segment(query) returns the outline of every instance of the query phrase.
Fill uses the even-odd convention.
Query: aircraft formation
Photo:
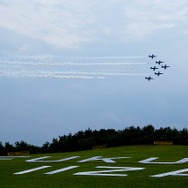
[[[154,71],[154,75],[157,76],[159,76],[163,74],[163,72],[159,71],[157,71],[161,69],[166,70],[169,66],[170,68],[170,66],[166,64],[165,65],[163,61],[159,60],[157,61],[155,61],[156,66],[150,67],[151,70]],[[144,78],[149,81],[151,80],[153,80],[155,79],[151,76],[148,76]],[[152,59],[153,59],[157,57],[156,55],[152,54],[147,56]]]

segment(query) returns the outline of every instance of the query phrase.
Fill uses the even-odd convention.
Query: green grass
[[[57,160],[68,157],[75,156],[79,156],[81,157],[71,160],[57,163],[39,162],[26,163],[24,158],[18,158],[8,161],[0,160],[0,188],[37,188],[41,187],[50,188],[96,188],[100,187],[115,188],[121,187],[132,188],[138,188],[188,188],[188,176],[183,177],[179,176],[171,176],[160,178],[154,178],[149,176],[187,168],[188,168],[188,163],[171,165],[143,164],[138,163],[138,161],[153,157],[159,157],[158,161],[164,161],[173,162],[188,157],[188,146],[126,146],[124,147],[111,148],[79,152],[63,153],[51,154],[31,155],[30,159],[46,156],[53,156],[50,158],[44,160]],[[106,169],[97,169],[96,166],[142,167],[144,167],[144,170],[123,172],[115,172],[118,174],[126,174],[129,176],[123,177],[88,176],[78,176],[72,175],[78,172],[104,170]],[[95,161],[83,163],[78,163],[78,161],[96,156],[103,156],[104,158],[123,157],[130,157],[132,158],[114,160],[117,162],[115,163],[106,163],[103,161]],[[79,166],[79,167],[65,172],[61,172],[53,175],[45,175],[44,173],[69,166]],[[21,175],[15,175],[14,173],[33,168],[39,167],[42,166],[51,166],[53,167]]]

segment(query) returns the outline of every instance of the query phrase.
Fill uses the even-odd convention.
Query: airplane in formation
[[[147,79],[149,81],[153,79],[150,75],[149,77],[145,77],[145,79]]]
[[[155,72],[155,75],[160,76],[162,73],[163,75],[163,73],[159,71],[160,72]]]
[[[151,66],[150,69],[154,71],[154,75],[159,76],[163,74],[164,73],[160,71],[162,69],[166,69],[165,70],[169,67],[171,67],[169,65],[165,64],[163,64],[164,62],[160,60],[154,62],[159,65],[157,66]],[[149,76],[144,78],[149,81],[155,79],[153,77]],[[158,56],[156,55],[152,54],[147,56],[152,59]],[[158,72],[155,71],[158,70],[160,70]],[[164,65],[161,65],[162,64]]]
[[[160,67],[165,69],[169,67],[171,67],[165,64],[166,65]]]
[[[149,55],[148,57],[153,59],[154,57],[158,57],[156,55],[152,54],[153,55]]]
[[[155,65],[154,67],[150,67],[150,70],[151,68],[154,72],[157,68],[158,69]]]
[[[157,63],[155,64],[159,64],[159,65],[165,62],[162,61],[160,60],[155,62]]]

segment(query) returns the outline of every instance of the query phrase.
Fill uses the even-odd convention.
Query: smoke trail
[[[60,58],[57,56],[14,56],[12,57],[0,57],[0,77],[28,78],[43,78],[66,79],[84,79],[105,78],[111,76],[140,76],[149,75],[144,71],[144,67],[148,63],[139,61],[139,60],[131,62],[130,59],[137,59],[145,56],[138,56],[116,57],[80,57]],[[129,59],[128,61],[125,59]]]
[[[3,61],[2,60],[1,65],[7,66],[5,65],[9,65],[13,66],[11,65],[15,66],[13,65],[22,66],[118,66],[135,65],[145,65],[149,63],[145,62],[121,62],[105,63],[78,63],[80,62],[76,63],[69,62],[57,63],[49,63],[37,62],[33,62],[17,61]]]
[[[1,63],[3,61],[9,61],[32,62],[39,62],[46,61],[44,62],[59,61],[61,60],[66,61],[91,61],[89,60],[97,61],[101,61],[108,60],[106,61],[114,60],[123,61],[130,60],[128,61],[134,60],[146,58],[146,56],[102,56],[94,57],[90,56],[82,57],[68,57],[58,56],[47,55],[43,56],[1,56],[0,59]]]
[[[148,56],[143,56],[140,55],[136,56],[99,56],[95,57],[97,56],[82,57],[83,56],[79,57],[68,57],[66,58],[75,59],[134,59],[145,58]]]
[[[74,71],[66,72],[46,72],[40,71],[36,72],[28,71],[0,71],[0,77],[6,77],[23,78],[48,78],[65,79],[71,78],[78,79],[86,79],[101,78],[105,78],[108,76],[142,76],[149,75],[146,73],[126,73],[108,72],[72,72]]]
[[[67,75],[94,75],[109,76],[140,76],[149,75],[146,73],[124,73],[108,72],[75,72],[72,71],[68,72],[54,72],[55,75],[64,75],[62,74]]]
[[[71,74],[56,73],[52,72],[28,72],[30,73],[26,72],[7,72],[9,71],[4,72],[0,71],[0,77],[11,78],[44,78],[61,79],[93,79],[97,78],[98,79],[104,79],[104,77],[102,76],[91,76],[87,75]]]

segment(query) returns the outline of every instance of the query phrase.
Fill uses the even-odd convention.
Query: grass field
[[[130,146],[93,150],[89,151],[65,153],[32,155],[27,158],[14,158],[10,160],[0,157],[0,188],[37,188],[41,187],[50,188],[87,188],[96,188],[101,187],[106,188],[119,188],[117,187],[134,188],[188,188],[188,171],[177,175],[170,175],[158,178],[150,176],[179,170],[188,168],[188,161],[180,164],[148,164],[140,163],[138,162],[153,157],[160,157],[152,162],[174,162],[188,157],[188,146],[175,146],[171,145],[169,146]],[[28,160],[46,156],[51,156],[51,157],[31,162],[25,162]],[[38,168],[42,166],[46,168],[28,173],[22,171]],[[99,176],[96,172],[88,174],[89,171],[108,171],[113,170],[110,172],[104,172]],[[65,161],[60,161],[60,159],[68,158],[74,156],[78,156],[80,157]],[[102,157],[95,158],[99,160],[90,160],[83,162],[79,162],[96,156],[102,156]],[[65,171],[54,171],[69,167],[73,168]],[[107,158],[115,158],[117,157],[131,157],[129,158],[109,159]],[[126,171],[125,167],[131,167],[132,170]],[[86,172],[83,174],[74,175],[79,172]],[[23,174],[14,174],[19,172],[23,172]],[[50,172],[54,172],[51,174],[45,174]],[[113,167],[122,167],[120,168],[111,168]],[[134,169],[136,168],[140,168],[139,170]]]

